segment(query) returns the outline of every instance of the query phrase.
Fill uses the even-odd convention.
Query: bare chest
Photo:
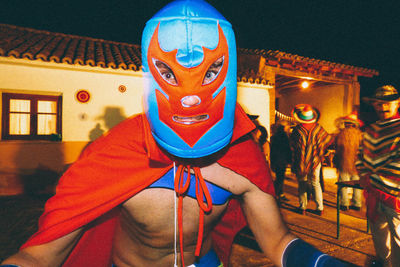
[[[167,187],[160,188],[154,187],[149,187],[136,194],[122,205],[119,228],[117,227],[114,239],[114,247],[113,260],[117,265],[126,266],[121,264],[125,262],[127,266],[167,266],[174,262],[174,247],[177,243],[177,235],[179,231],[177,214],[179,204],[175,191]],[[197,242],[199,227],[199,215],[200,209],[197,199],[185,195],[182,202],[182,229],[185,258],[190,262],[194,262],[194,252]],[[247,185],[240,176],[216,164],[201,169],[205,181],[225,190],[229,193],[237,196],[246,191]],[[226,209],[229,197],[224,200],[213,199],[214,204],[211,211],[204,216],[204,232],[201,255],[209,250],[212,244],[210,233]],[[211,186],[209,193],[219,195],[224,193]]]
[[[146,236],[158,235],[165,236],[174,236],[175,219],[178,203],[175,192],[169,189],[153,188],[148,188],[139,193],[124,203],[123,208],[122,218],[126,226],[133,230]],[[183,200],[182,216],[183,218],[184,233],[189,235],[197,233],[199,220],[199,206],[196,199],[186,196]],[[213,205],[212,211],[205,216],[205,229],[210,228],[214,221],[217,220],[225,209],[227,204],[221,205]]]
[[[124,203],[122,217],[126,223],[126,227],[132,228],[137,232],[150,235],[158,233],[169,236],[174,234],[174,228],[176,220],[176,213],[178,204],[176,194],[169,184],[163,188],[148,188],[140,192]],[[212,199],[213,207],[211,211],[205,215],[205,231],[212,227],[214,222],[219,219],[226,207],[229,198],[232,194],[239,195],[247,188],[244,184],[245,179],[229,170],[221,167],[217,163],[203,168],[202,167],[201,172],[207,184],[207,187]],[[195,197],[195,193],[191,192],[191,186],[194,192],[196,181],[191,181],[188,191],[188,196],[183,197],[182,211],[184,234],[190,234],[197,233],[199,218],[199,206],[198,201]],[[159,180],[173,181],[173,176],[169,177],[167,174]],[[216,196],[226,195],[222,200]]]
[[[177,203],[174,190],[159,188],[149,188],[140,192],[124,203],[122,208],[119,227],[117,227],[114,238],[113,261],[119,266],[172,266],[174,261],[174,248],[178,243],[178,230],[176,214]],[[183,200],[183,232],[183,239],[185,258],[189,262],[194,262],[194,252],[197,241],[199,225],[199,207],[196,199],[185,197]],[[205,215],[204,226],[204,235],[202,245],[202,251],[206,252],[212,247],[211,239],[209,234],[218,219],[223,213],[227,204],[214,206],[209,214]]]

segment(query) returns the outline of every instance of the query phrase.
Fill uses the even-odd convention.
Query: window
[[[24,94],[19,94],[3,93],[2,102],[3,109],[2,126],[2,138],[5,140],[60,140],[61,134],[61,96],[34,95]]]

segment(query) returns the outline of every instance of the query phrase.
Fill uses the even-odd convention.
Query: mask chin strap
[[[197,258],[200,254],[204,229],[204,214],[209,213],[212,209],[212,202],[211,197],[199,167],[192,167],[189,165],[179,165],[176,173],[175,174],[174,183],[175,191],[178,197],[178,210],[177,215],[178,219],[179,237],[181,258],[182,266],[184,266],[183,235],[183,199],[186,193],[189,188],[190,182],[190,170],[192,169],[195,175],[196,197],[199,207],[199,225],[197,242],[196,246],[195,255]],[[184,181],[184,177],[185,169],[187,170],[186,181]]]

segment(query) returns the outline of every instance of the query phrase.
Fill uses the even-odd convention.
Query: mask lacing
[[[199,225],[197,242],[195,252],[195,256],[199,257],[201,248],[203,236],[204,228],[204,214],[210,212],[212,208],[212,202],[211,197],[199,167],[192,167],[189,165],[179,165],[177,171],[175,175],[175,179],[174,183],[175,191],[178,197],[178,219],[179,237],[182,266],[184,266],[183,239],[183,197],[185,196],[190,184],[190,170],[193,169],[195,175],[196,187],[196,197],[199,207]],[[187,171],[187,178],[184,184],[184,176],[185,168]],[[204,197],[206,201],[204,203]]]

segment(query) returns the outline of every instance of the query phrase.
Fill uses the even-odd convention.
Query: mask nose
[[[183,107],[191,107],[199,105],[201,103],[201,99],[196,95],[188,95],[190,96],[186,96],[181,99],[181,103]]]

